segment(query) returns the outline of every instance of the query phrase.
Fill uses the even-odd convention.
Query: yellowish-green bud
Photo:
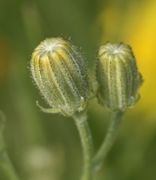
[[[52,39],[47,39],[40,43],[38,47],[34,51],[32,55],[31,64],[31,68],[32,76],[41,93],[46,101],[50,107],[50,109],[45,109],[41,107],[41,109],[47,112],[56,113],[60,112],[64,115],[71,116],[77,111],[81,111],[85,109],[87,103],[89,92],[88,83],[88,79],[86,70],[83,58],[81,56],[77,50],[78,49],[69,42],[61,38],[50,38]]]
[[[132,51],[131,47],[125,44],[121,43],[112,44],[110,43],[106,43],[106,44],[101,46],[99,50],[97,65],[97,80],[99,85],[98,92],[98,100],[104,105],[105,105],[112,110],[119,111],[124,111],[129,107],[133,106],[136,102],[137,101],[139,96],[138,93],[138,89],[142,83],[142,77],[137,68],[136,60]]]

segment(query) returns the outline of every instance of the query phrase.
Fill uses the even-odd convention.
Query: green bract
[[[135,104],[138,99],[138,89],[142,83],[142,77],[137,68],[136,61],[136,60],[133,54],[131,47],[125,44],[121,43],[112,44],[110,43],[105,43],[107,44],[101,46],[99,50],[97,65],[97,74],[98,88],[98,100],[104,105],[105,105],[112,110],[117,110],[124,111],[129,107]]]
[[[31,64],[31,68],[32,76],[40,91],[43,96],[49,105],[51,109],[44,111],[51,112],[60,112],[65,115],[71,116],[77,111],[82,111],[86,106],[89,94],[88,79],[86,70],[85,65],[83,59],[77,50],[75,46],[73,46],[70,42],[65,40],[61,38],[50,38],[52,39],[47,39],[40,43],[40,44],[34,51],[32,55]]]

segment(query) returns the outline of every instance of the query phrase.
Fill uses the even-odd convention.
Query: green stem
[[[1,110],[0,113],[0,178],[2,174],[3,179],[10,180],[19,180],[16,174],[12,164],[5,149],[5,145],[3,137],[3,132],[5,127],[5,123],[6,119],[4,114]]]
[[[92,161],[93,151],[93,147],[92,138],[89,126],[88,127],[87,116],[86,112],[79,112],[75,114],[74,114],[73,118],[75,121],[77,128],[78,129],[81,141],[83,150],[84,162],[84,166],[83,173],[81,179],[82,180],[91,180],[92,178]]]
[[[1,171],[4,176],[6,180],[19,180],[14,169],[10,160],[7,153],[5,152],[0,152],[1,153],[0,156],[0,173]]]
[[[105,138],[104,139],[104,140],[96,155],[94,156],[93,161],[93,167],[94,171],[99,171],[101,168],[104,162],[104,160],[108,153],[115,141],[119,127],[121,120],[121,119],[123,112],[119,111],[114,111],[116,112],[111,112],[111,123]]]

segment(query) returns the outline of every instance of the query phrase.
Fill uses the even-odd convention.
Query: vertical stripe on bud
[[[31,64],[31,68],[32,76],[40,91],[43,96],[49,105],[52,109],[62,113],[65,115],[71,115],[77,111],[83,110],[86,104],[89,92],[87,75],[86,70],[83,59],[77,50],[75,46],[74,46],[69,42],[61,38],[50,38],[52,39],[47,39],[40,43],[40,44],[34,51],[32,55]]]
[[[98,56],[97,69],[97,79],[99,86],[98,92],[98,96],[99,102],[103,103],[105,105],[112,110],[118,110],[123,111],[127,108],[135,104],[135,103],[138,99],[138,89],[142,83],[142,77],[140,73],[138,71],[135,58],[132,51],[131,47],[125,44],[121,43],[112,44],[110,43],[106,43],[106,44],[100,47]]]

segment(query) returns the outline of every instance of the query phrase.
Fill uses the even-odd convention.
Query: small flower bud
[[[136,63],[136,60],[133,54],[131,47],[125,44],[121,43],[112,44],[110,43],[106,43],[105,45],[101,46],[99,52],[98,56],[97,69],[97,80],[99,85],[98,94],[98,100],[104,105],[105,105],[112,110],[117,110],[124,111],[129,107],[135,104],[138,99],[139,95],[138,94],[138,89],[142,83],[142,77],[140,73],[138,71]]]
[[[86,69],[84,65],[83,59],[77,50],[75,46],[74,46],[69,42],[60,38],[50,38],[52,39],[47,39],[40,43],[40,44],[34,51],[32,55],[31,68],[32,76],[42,95],[51,108],[44,111],[49,112],[60,112],[65,115],[71,116],[73,114],[77,111],[84,110],[87,102],[89,92],[88,83],[88,79]]]

